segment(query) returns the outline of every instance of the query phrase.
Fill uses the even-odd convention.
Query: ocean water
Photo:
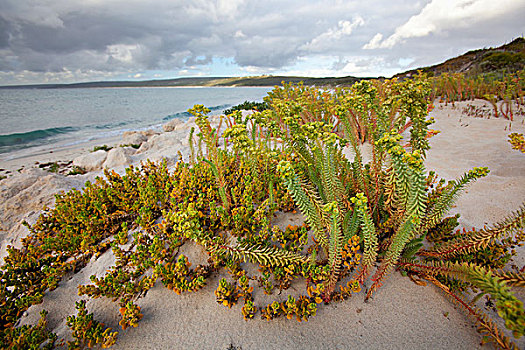
[[[156,87],[154,88],[86,88],[64,89],[0,89],[0,161],[24,156],[38,150],[51,150],[58,147],[69,147],[91,141],[120,135],[125,131],[152,129],[160,129],[161,125],[174,118],[186,119],[190,116],[186,111],[195,104],[202,104],[212,110],[211,115],[221,113],[225,109],[245,101],[261,101],[272,88],[268,87],[247,88],[227,87],[169,88]]]

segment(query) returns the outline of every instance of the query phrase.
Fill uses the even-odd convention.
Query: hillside
[[[370,78],[359,78],[350,76],[344,77],[333,77],[317,78],[294,76],[261,76],[257,77],[250,77],[242,78],[244,77],[224,79],[224,82],[216,82],[215,86],[270,86],[281,85],[283,81],[286,83],[297,83],[302,82],[306,85],[315,85],[319,86],[334,85],[351,85],[357,81]]]
[[[270,86],[281,85],[282,82],[289,83],[298,83],[302,81],[305,85],[315,85],[319,86],[336,85],[351,85],[357,81],[370,78],[359,78],[350,76],[344,77],[333,77],[317,78],[293,76],[278,76],[262,75],[264,76],[246,77],[205,77],[183,78],[160,80],[136,81],[109,81],[89,82],[69,84],[49,84],[29,85],[7,86],[0,86],[0,89],[32,88],[37,89],[70,88],[104,88],[127,87],[174,87],[197,86],[217,87],[236,86],[254,87],[261,86]]]
[[[494,48],[472,50],[460,56],[449,59],[442,63],[426,67],[411,70],[401,73],[395,75],[394,78],[402,78],[409,77],[415,74],[420,70],[431,76],[440,75],[444,73],[464,73],[468,75],[484,74],[491,73],[496,74],[504,72],[512,72],[525,69],[525,40],[522,36],[514,40],[510,43]]]

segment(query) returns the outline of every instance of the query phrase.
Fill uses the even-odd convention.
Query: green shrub
[[[114,147],[108,146],[104,144],[105,145],[98,146],[94,146],[94,147],[91,151],[91,152],[95,152],[101,150],[106,151],[106,152],[112,149]]]
[[[269,108],[266,102],[245,101],[245,102],[224,110],[223,113],[226,115],[232,114],[234,111],[251,110],[255,110],[259,112],[261,112]]]

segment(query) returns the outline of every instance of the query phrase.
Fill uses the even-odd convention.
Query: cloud
[[[363,49],[373,49],[377,48],[381,46],[381,42],[383,38],[383,36],[381,33],[377,33],[368,43],[363,46]]]
[[[404,67],[405,67],[409,65],[414,62],[414,59],[412,58],[399,58],[398,62],[399,66]]]
[[[343,57],[337,57],[339,58],[335,61],[333,63],[331,67],[332,70],[339,71],[344,70],[344,69],[347,65],[349,62],[349,61],[342,58]]]
[[[355,5],[337,1],[321,1],[304,5],[300,2],[285,3],[270,1],[262,3],[256,1],[228,0],[215,1],[203,0],[193,2],[156,0],[150,2],[113,0],[101,1],[3,0],[7,3],[4,21],[0,21],[0,44],[8,47],[7,55],[17,58],[13,60],[0,60],[0,70],[60,71],[64,67],[70,69],[83,68],[112,71],[134,66],[136,70],[161,69],[181,69],[187,66],[194,66],[196,57],[207,57],[200,64],[210,64],[213,57],[231,58],[241,67],[280,68],[294,63],[302,53],[301,47],[310,42],[314,45],[325,36],[332,41],[350,34],[353,29],[363,21],[359,16],[353,22],[339,18],[339,13],[346,13]],[[310,30],[305,30],[312,23],[320,20],[324,22]],[[323,34],[327,26],[333,27]],[[89,57],[90,63],[81,57]]]
[[[241,31],[243,30],[237,30],[234,35],[234,38],[246,38],[246,35]]]
[[[396,0],[395,6],[388,0],[365,2],[354,0],[292,0],[288,1],[224,0],[2,0],[0,19],[0,76],[0,84],[30,83],[62,79],[66,82],[135,76],[152,77],[156,74],[166,77],[176,74],[242,75],[255,73],[290,74],[328,74],[389,75],[417,65],[428,65],[470,49],[499,44],[525,32],[525,10],[523,0],[508,0],[494,1]],[[407,56],[415,61],[408,64]]]
[[[237,64],[242,67],[254,66],[264,68],[272,68],[281,67],[293,63],[296,59],[298,55],[298,43],[292,38],[269,36],[268,37],[256,35],[247,39],[234,43],[235,52],[234,59]]]
[[[253,66],[244,66],[246,67],[242,67],[241,70],[250,74],[251,75],[261,75],[271,73],[276,69],[267,69],[259,67]]]
[[[331,28],[312,39],[312,40],[302,47],[303,50],[313,52],[321,52],[327,49],[327,47],[332,46],[334,42],[338,41],[345,36],[351,35],[354,29],[365,24],[365,22],[362,17],[358,16],[351,21],[345,20],[339,21],[336,27]]]
[[[9,24],[5,19],[0,16],[0,49],[7,47],[9,43],[9,33],[8,28]]]
[[[200,57],[192,56],[188,58],[184,61],[184,64],[187,66],[191,66],[191,67],[195,66],[206,65],[212,62],[212,56],[210,55],[206,55],[208,56]]]
[[[423,8],[421,12],[413,16],[404,24],[396,28],[394,33],[384,40],[382,34],[378,33],[366,44],[362,48],[367,49],[391,48],[407,39],[427,36],[432,33],[438,33],[444,31],[448,31],[452,29],[470,27],[478,24],[483,25],[484,22],[492,18],[496,18],[520,10],[523,12],[524,8],[523,2],[512,0],[433,0]]]
[[[5,0],[2,6],[2,13],[5,18],[10,19],[17,19],[28,23],[32,23],[43,27],[56,28],[64,27],[64,23],[60,17],[60,13],[55,10],[55,6],[58,5],[62,7],[66,3],[61,1],[39,0],[21,0],[19,1]]]

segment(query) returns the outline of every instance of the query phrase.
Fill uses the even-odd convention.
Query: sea
[[[118,136],[126,131],[145,130],[149,129],[160,130],[163,124],[174,118],[186,120],[190,115],[187,110],[197,104],[203,104],[211,110],[210,115],[220,114],[226,109],[246,101],[261,101],[272,87],[140,87],[138,88],[78,88],[56,89],[0,89],[0,161],[26,157],[34,153],[47,152],[54,149],[79,145],[99,139],[105,139]]]

